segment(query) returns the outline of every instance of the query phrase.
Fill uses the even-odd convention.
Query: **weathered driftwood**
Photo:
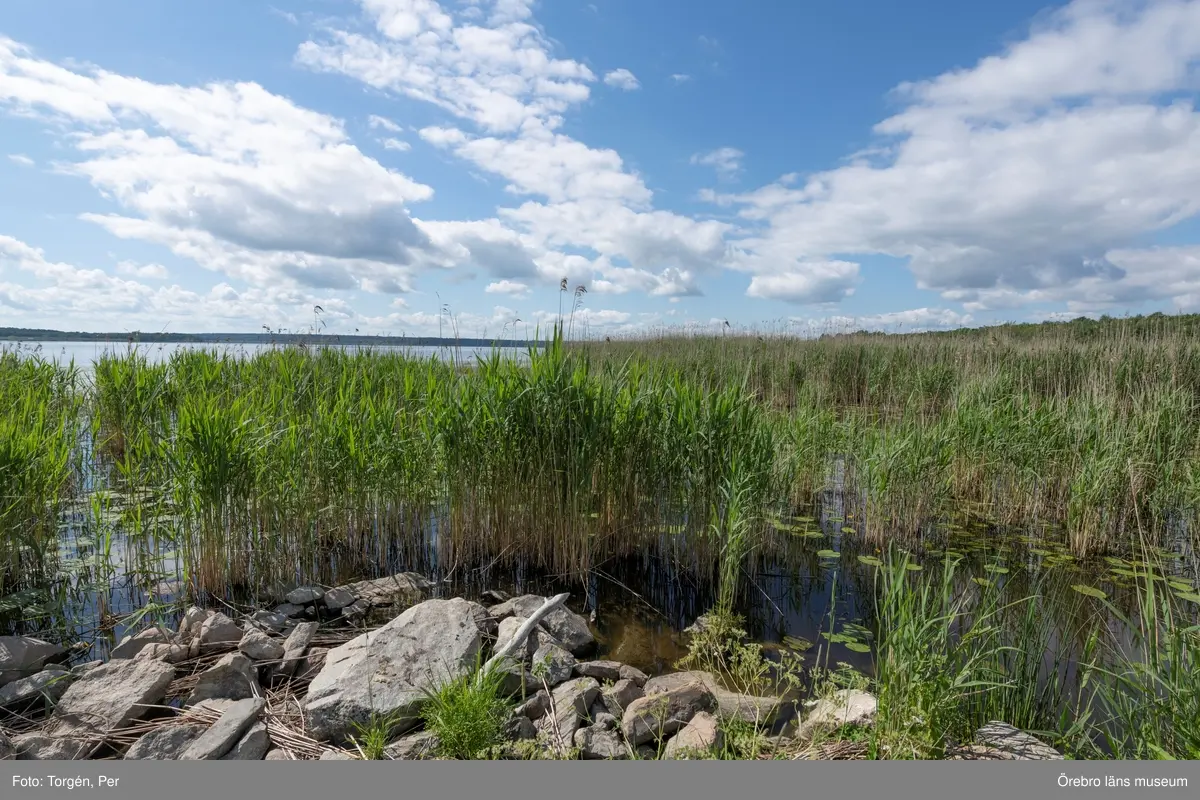
[[[517,630],[512,640],[496,651],[479,672],[479,681],[508,656],[522,647],[529,636],[545,616],[563,604],[568,597],[570,593],[562,593],[546,600]]]

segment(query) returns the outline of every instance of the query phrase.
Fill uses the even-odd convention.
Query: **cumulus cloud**
[[[130,261],[121,261],[116,266],[117,274],[135,278],[159,280],[166,280],[169,276],[168,270],[162,265],[154,263],[148,264],[141,264]]]
[[[690,160],[691,164],[711,167],[717,172],[718,176],[727,179],[736,177],[741,169],[741,159],[745,156],[742,151],[732,147],[723,147],[712,151],[693,155]]]
[[[805,304],[820,303],[834,303],[853,293],[853,285],[858,275],[858,265],[852,262],[838,261],[813,262],[800,262],[793,270],[754,275],[746,292],[747,296],[768,299],[778,299],[793,303]]]
[[[516,296],[526,296],[529,291],[529,286],[523,282],[508,280],[507,279],[490,283],[485,289],[486,293],[505,294]]]
[[[608,72],[604,77],[604,83],[608,85],[622,90],[629,91],[637,90],[641,86],[635,75],[629,70],[624,68],[620,68]]]
[[[764,226],[740,245],[780,261],[880,253],[906,259],[920,286],[979,309],[1049,298],[1079,303],[1119,303],[1150,296],[1147,280],[1159,258],[1120,256],[1138,238],[1170,227],[1200,212],[1200,121],[1192,94],[1200,50],[1200,1],[1174,0],[1142,3],[1078,0],[1041,20],[1024,39],[970,67],[895,89],[903,108],[876,126],[882,144],[840,167],[737,196],[708,194],[711,201],[739,207],[743,218]],[[796,282],[775,277],[752,283],[753,293],[789,295]]]
[[[411,148],[411,144],[405,141],[394,138],[387,138],[382,140],[382,143],[385,149],[398,151],[401,152],[408,152]]]
[[[844,333],[862,330],[876,332],[915,332],[951,329],[970,325],[973,321],[973,316],[942,308],[920,308],[915,309],[860,316],[837,315],[825,317],[792,317],[789,321],[793,330],[803,334],[814,335],[829,333]]]
[[[93,68],[63,66],[35,58],[26,47],[0,38],[0,104],[13,112],[53,120],[74,157],[55,164],[59,172],[81,176],[120,206],[124,214],[84,215],[117,235],[162,243],[212,269],[226,271],[263,286],[289,279],[315,286],[351,286],[363,279],[389,273],[396,280],[409,280],[410,265],[433,246],[406,211],[408,204],[430,198],[432,189],[371,160],[349,142],[339,119],[301,107],[252,83],[215,84],[199,87],[157,84]]]

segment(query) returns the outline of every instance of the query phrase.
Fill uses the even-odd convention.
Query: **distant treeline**
[[[501,347],[527,347],[529,342],[518,340],[496,340],[480,338],[463,338],[319,334],[289,333],[162,333],[136,331],[124,333],[73,332],[45,329],[0,327],[0,341],[126,342],[131,343],[195,343],[345,345],[398,347],[455,347],[478,348]]]

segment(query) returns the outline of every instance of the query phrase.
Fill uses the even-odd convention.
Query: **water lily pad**
[[[860,653],[865,653],[870,652],[870,647],[868,644],[860,642],[848,642],[843,645],[849,650]]]
[[[833,559],[841,558],[841,554],[835,551],[827,549],[817,551],[817,556],[822,558]]]
[[[880,567],[883,562],[878,558],[871,556],[864,556],[860,555],[858,558],[859,562],[871,566]]]
[[[1108,594],[1099,589],[1089,586],[1081,584],[1076,584],[1071,586],[1073,590],[1083,595],[1099,599],[1106,599]]]
[[[993,582],[988,579],[980,577],[973,577],[972,581],[981,586],[987,588],[994,586]]]
[[[906,569],[909,571],[921,571],[924,569],[921,565],[913,563],[906,564]]]
[[[1052,552],[1044,549],[1038,548],[1030,548],[1030,551],[1032,554],[1044,557],[1051,556]]]
[[[984,570],[990,573],[997,574],[1008,574],[1010,570],[1006,567],[996,564],[988,564],[984,566]]]
[[[841,532],[845,534],[851,534],[856,533],[856,529],[852,527],[846,526],[841,528]]]
[[[798,652],[805,652],[813,647],[813,643],[800,637],[790,636],[783,637],[782,644],[789,649]]]

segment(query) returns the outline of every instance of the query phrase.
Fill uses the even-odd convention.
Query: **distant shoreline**
[[[114,333],[68,332],[46,329],[0,328],[0,342],[97,342],[113,344],[156,344],[160,343],[285,345],[289,344],[406,347],[525,348],[537,343],[533,341],[503,339],[429,337],[275,333],[156,333],[146,332]]]

